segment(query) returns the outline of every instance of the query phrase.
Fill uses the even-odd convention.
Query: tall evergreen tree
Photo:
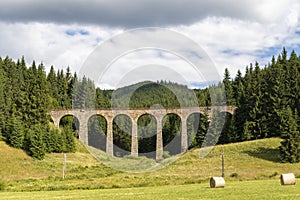
[[[280,157],[282,162],[288,162],[292,163],[299,162],[300,160],[300,133],[297,129],[297,122],[298,116],[297,112],[294,116],[290,107],[287,107],[287,109],[282,110],[281,117],[280,130],[282,135],[281,136],[283,140],[281,143],[280,150]]]
[[[200,113],[197,114],[193,114],[189,117],[187,122],[188,126],[188,143],[190,144],[190,148],[199,147],[201,147],[207,133],[208,127],[209,126],[208,113],[206,112],[204,114],[200,114]],[[193,137],[193,141],[192,139]]]
[[[74,133],[71,128],[72,127],[67,126],[65,127],[64,127],[62,131],[62,135],[64,143],[64,147],[63,152],[74,152],[76,151],[75,140]]]
[[[232,86],[232,82],[228,68],[225,69],[225,70],[223,82],[225,88],[226,94],[227,105],[235,105],[233,90]]]
[[[17,148],[21,148],[23,147],[24,139],[25,136],[23,124],[21,122],[18,116],[15,116],[15,114],[13,114],[10,120],[10,124],[9,122],[10,127],[10,131],[7,136],[7,140],[8,144],[9,144],[13,147]]]
[[[46,151],[46,147],[43,141],[44,133],[43,127],[42,127],[39,125],[35,125],[32,129],[28,129],[27,136],[26,135],[27,142],[26,142],[28,146],[26,148],[29,155],[36,159],[41,160],[44,158]]]
[[[5,120],[5,98],[4,94],[5,86],[5,81],[6,83],[3,67],[3,62],[0,56],[0,139],[2,135],[3,130],[4,132]]]
[[[51,98],[50,99],[50,108],[59,108],[60,106],[59,102],[58,81],[56,75],[56,73],[53,66],[51,66],[50,70],[47,76],[47,82],[49,83],[50,89]]]

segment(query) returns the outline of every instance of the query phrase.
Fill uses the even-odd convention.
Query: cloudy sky
[[[295,49],[300,55],[300,3],[296,0],[186,0],[79,0],[55,0],[49,1],[27,0],[2,0],[0,8],[0,57],[8,56],[16,60],[23,55],[29,64],[34,60],[45,63],[47,70],[52,64],[57,69],[64,69],[69,65],[73,71],[79,72],[90,54],[100,45],[116,36],[133,29],[149,27],[159,27],[179,33],[197,43],[210,58],[221,76],[226,66],[235,75],[238,69],[244,70],[245,66],[257,61],[263,66],[269,62],[271,56],[280,53],[284,45],[288,50]],[[193,76],[193,70],[189,70],[189,64],[171,52],[154,49],[147,49],[143,51],[135,51],[120,57],[114,61],[109,72],[114,75],[101,80],[99,86],[106,88],[113,88],[118,86],[114,83],[124,81],[124,76],[134,78],[129,72],[142,75],[151,73],[151,65],[157,74],[164,74],[158,69],[174,67],[173,72],[181,74],[191,74],[191,78],[183,77],[189,86],[194,87],[206,81]],[[143,65],[145,70],[140,70]]]

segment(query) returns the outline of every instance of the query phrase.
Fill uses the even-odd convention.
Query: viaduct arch
[[[97,115],[101,115],[106,119],[107,123],[106,151],[107,154],[113,156],[113,120],[116,116],[121,115],[125,115],[129,116],[132,122],[131,151],[131,155],[138,156],[138,143],[137,126],[137,122],[140,116],[147,114],[153,115],[155,117],[157,124],[156,155],[156,159],[160,159],[163,154],[162,121],[165,115],[170,114],[175,114],[179,116],[181,120],[182,129],[181,136],[181,152],[185,152],[188,148],[187,125],[187,120],[188,116],[194,113],[208,113],[210,119],[214,110],[218,112],[227,112],[233,114],[236,107],[232,106],[212,106],[210,107],[196,107],[180,108],[152,109],[86,109],[71,109],[51,110],[50,115],[55,125],[59,127],[59,124],[62,117],[69,115],[71,115],[77,118],[79,122],[79,138],[83,143],[88,144],[88,121],[92,116]]]

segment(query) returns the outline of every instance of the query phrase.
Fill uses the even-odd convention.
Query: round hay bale
[[[282,185],[295,185],[296,183],[295,175],[293,173],[289,173],[287,174],[281,174],[280,178],[281,184]]]
[[[224,188],[225,186],[225,181],[223,177],[211,177],[210,182],[210,187],[213,188]]]

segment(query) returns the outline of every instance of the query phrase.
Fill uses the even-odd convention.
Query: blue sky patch
[[[85,30],[79,30],[79,34],[84,35],[89,35],[89,32]]]
[[[229,54],[234,56],[238,56],[242,54],[236,51],[237,50],[230,49],[226,49],[221,52],[224,54]]]
[[[81,35],[85,35],[83,36],[88,35],[89,35],[89,32],[85,30],[81,29],[80,30],[68,29],[70,30],[66,30],[65,33],[66,35],[70,36]]]
[[[210,82],[190,82],[188,86],[189,88],[194,89],[204,89],[208,87],[209,86],[216,85],[220,82],[218,81],[212,81]]]

